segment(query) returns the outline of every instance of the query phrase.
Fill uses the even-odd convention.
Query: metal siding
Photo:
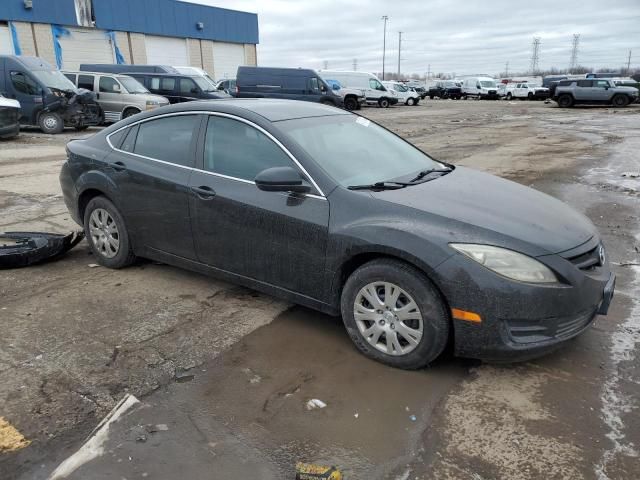
[[[74,0],[33,0],[33,9],[24,9],[24,0],[0,0],[0,19],[5,20],[21,21],[39,23],[53,23],[65,25],[77,25],[77,20]]]
[[[246,43],[257,44],[259,39],[257,14],[170,0],[93,0],[94,11],[97,27],[107,30],[116,30],[175,37],[207,39],[235,43]],[[199,31],[196,27],[196,22],[204,22],[204,29]]]

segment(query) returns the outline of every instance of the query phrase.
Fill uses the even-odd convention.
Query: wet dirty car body
[[[341,314],[353,342],[367,355],[394,366],[417,369],[440,355],[451,337],[458,355],[494,360],[526,358],[544,353],[586,329],[598,313],[606,314],[615,283],[598,232],[588,219],[551,197],[494,176],[438,162],[371,121],[327,106],[288,101],[259,99],[198,102],[167,107],[121,122],[90,138],[70,142],[60,177],[65,202],[75,221],[84,226],[90,244],[100,264],[120,269],[138,256],[210,274],[332,314]]]

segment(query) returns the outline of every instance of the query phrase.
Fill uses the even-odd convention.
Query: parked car
[[[516,98],[532,100],[541,100],[549,98],[549,88],[541,87],[533,83],[524,82],[518,83],[508,84],[506,91],[506,99],[509,100]]]
[[[428,94],[427,90],[425,87],[425,85],[419,82],[414,81],[410,81],[404,84],[411,88],[417,93],[420,95],[420,99],[425,99]]]
[[[216,83],[216,90],[223,91],[228,94],[235,97],[237,95],[236,86],[236,79],[224,79]]]
[[[385,87],[389,90],[395,92],[397,98],[399,102],[403,103],[410,106],[418,105],[420,98],[419,94],[405,85],[398,82],[391,81],[387,82],[382,82]]]
[[[238,68],[236,82],[236,98],[269,98],[286,99],[315,102],[342,108],[344,104],[342,96],[329,87],[325,81],[313,69],[261,67],[242,66]]]
[[[392,132],[363,117],[323,105],[274,99],[232,100],[221,102],[196,102],[174,105],[123,120],[91,137],[70,142],[60,178],[64,200],[74,220],[83,226],[95,260],[106,267],[125,268],[139,256],[208,274],[332,314],[341,314],[350,338],[364,354],[395,367],[419,368],[434,360],[450,343],[458,355],[495,360],[528,358],[545,353],[586,330],[597,315],[607,313],[616,282],[598,231],[586,217],[548,195],[493,175],[437,161]]]
[[[495,79],[488,77],[465,77],[462,86],[462,94],[465,99],[472,97],[480,99],[499,99],[497,92],[497,85]]]
[[[19,101],[21,108],[20,124],[38,126],[43,132],[53,134],[62,132],[65,126],[82,130],[92,125],[99,125],[103,120],[103,111],[96,102],[94,93],[79,90],[58,70],[45,61],[37,57],[4,55],[0,55],[0,94]]]
[[[623,107],[638,100],[638,89],[632,87],[622,86],[617,86],[611,79],[585,79],[581,80],[561,80],[553,90],[553,95],[552,99],[557,102],[560,107],[566,108],[571,107],[577,104],[608,104],[618,107]]]
[[[104,112],[105,122],[112,123],[135,114],[169,104],[168,100],[164,97],[152,94],[141,84],[131,76],[93,72],[80,72],[64,71],[63,74],[77,87],[95,92],[97,101]]]
[[[0,96],[0,139],[8,139],[13,138],[19,135],[20,123],[19,124],[20,112],[20,103],[16,100],[8,99],[1,95]]]
[[[132,72],[127,74],[137,80],[142,84],[152,93],[167,98],[170,103],[178,103],[192,101],[202,99],[216,99],[229,98],[229,95],[224,92],[218,90],[206,80],[199,76],[192,76],[176,74],[148,73]]]
[[[430,99],[434,99],[436,97],[443,99],[450,98],[458,100],[462,97],[462,90],[460,86],[455,82],[450,80],[444,81],[438,81],[434,86],[430,87],[428,91],[428,95]]]
[[[340,82],[343,87],[360,90],[364,91],[367,105],[376,105],[385,108],[398,103],[398,98],[394,91],[387,89],[378,78],[373,73],[350,71],[342,71],[320,70],[319,73],[322,78],[334,79]]]
[[[362,108],[362,106],[366,104],[366,98],[364,94],[364,91],[355,89],[345,88],[341,85],[339,81],[331,79],[325,79],[325,82],[336,92],[343,97],[345,109],[350,110],[358,110]]]
[[[178,73],[185,75],[198,76],[202,77],[215,87],[217,84],[208,74],[206,71],[197,67],[187,66],[172,66]]]

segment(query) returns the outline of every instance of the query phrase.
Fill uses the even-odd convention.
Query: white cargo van
[[[482,99],[499,99],[498,92],[498,87],[494,78],[489,77],[480,76],[476,77],[465,77],[462,86],[462,92],[463,98],[474,97]]]
[[[367,104],[372,105],[378,105],[381,107],[387,107],[395,104],[399,101],[395,92],[386,88],[376,75],[370,73],[353,71],[341,71],[319,70],[318,73],[323,80],[337,80],[345,88],[363,90],[365,95]]]

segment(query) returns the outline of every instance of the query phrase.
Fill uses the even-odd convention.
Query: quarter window
[[[135,143],[134,153],[154,159],[161,160],[183,166],[193,167],[193,160],[190,150],[193,135],[198,126],[199,117],[195,115],[178,115],[153,120],[140,124],[138,134]],[[126,138],[124,143],[128,143]]]
[[[78,80],[78,88],[88,89],[86,90],[94,91],[94,76],[90,75],[79,75]]]
[[[253,181],[258,173],[268,168],[286,166],[295,167],[291,160],[278,145],[257,129],[242,122],[224,117],[210,116],[207,127],[204,154],[204,167],[207,171],[245,180]]]
[[[119,84],[114,78],[110,77],[101,77],[99,83],[99,91],[106,93],[118,93],[119,88]]]

